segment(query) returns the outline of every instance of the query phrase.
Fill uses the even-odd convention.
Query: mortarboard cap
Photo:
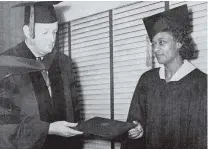
[[[20,3],[12,7],[25,7],[24,24],[29,25],[30,31],[30,35],[33,39],[34,37],[34,27],[35,23],[53,23],[57,21],[55,9],[54,9],[53,5],[55,5],[61,2],[62,1],[33,1],[29,2],[26,2]]]
[[[176,34],[180,39],[183,32],[188,32],[190,28],[189,15],[187,5],[183,5],[178,7],[159,13],[142,19],[146,28],[146,29],[151,42],[153,38],[158,32],[165,31],[171,31],[179,34]]]
[[[110,119],[106,118],[99,117],[95,117],[88,120],[78,124],[75,129],[83,132],[88,135],[92,135],[97,137],[100,138],[109,140],[113,140],[129,131],[131,129],[137,126],[136,125],[136,124],[128,122],[126,122],[115,120]]]

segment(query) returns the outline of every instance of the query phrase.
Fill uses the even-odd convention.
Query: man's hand
[[[137,139],[142,137],[144,133],[143,129],[141,125],[142,124],[137,123],[139,122],[133,121],[134,124],[136,124],[138,125],[134,128],[128,131],[128,137],[131,139]]]
[[[61,136],[64,137],[72,137],[74,136],[83,134],[84,133],[73,129],[71,129],[77,125],[77,123],[72,123],[64,121],[56,121],[58,122],[54,122],[50,124],[48,134]]]

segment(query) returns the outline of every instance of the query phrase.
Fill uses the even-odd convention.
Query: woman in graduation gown
[[[122,142],[121,149],[203,149],[207,148],[207,101],[207,75],[191,64],[187,59],[190,59],[193,55],[194,50],[190,48],[191,43],[189,43],[188,33],[189,27],[188,10],[186,5],[184,5],[174,9],[157,14],[143,19],[149,37],[152,43],[152,47],[155,55],[159,63],[163,65],[161,68],[157,68],[147,71],[141,76],[134,92],[129,111],[127,121],[139,124],[136,128],[132,129],[128,132],[128,136],[126,140]]]

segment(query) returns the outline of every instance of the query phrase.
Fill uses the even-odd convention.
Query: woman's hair
[[[174,39],[182,44],[182,47],[181,47],[179,52],[182,58],[182,59],[186,59],[188,60],[196,58],[197,51],[196,46],[192,38],[188,32],[183,30],[177,29],[179,30],[175,30],[167,29],[162,31],[165,32],[169,32],[174,38]]]

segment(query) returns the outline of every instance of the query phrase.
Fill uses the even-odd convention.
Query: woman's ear
[[[182,47],[182,43],[178,42],[176,42],[176,48],[179,49]]]
[[[30,37],[29,32],[29,26],[28,25],[24,25],[23,28],[23,32],[27,39],[28,38]]]

